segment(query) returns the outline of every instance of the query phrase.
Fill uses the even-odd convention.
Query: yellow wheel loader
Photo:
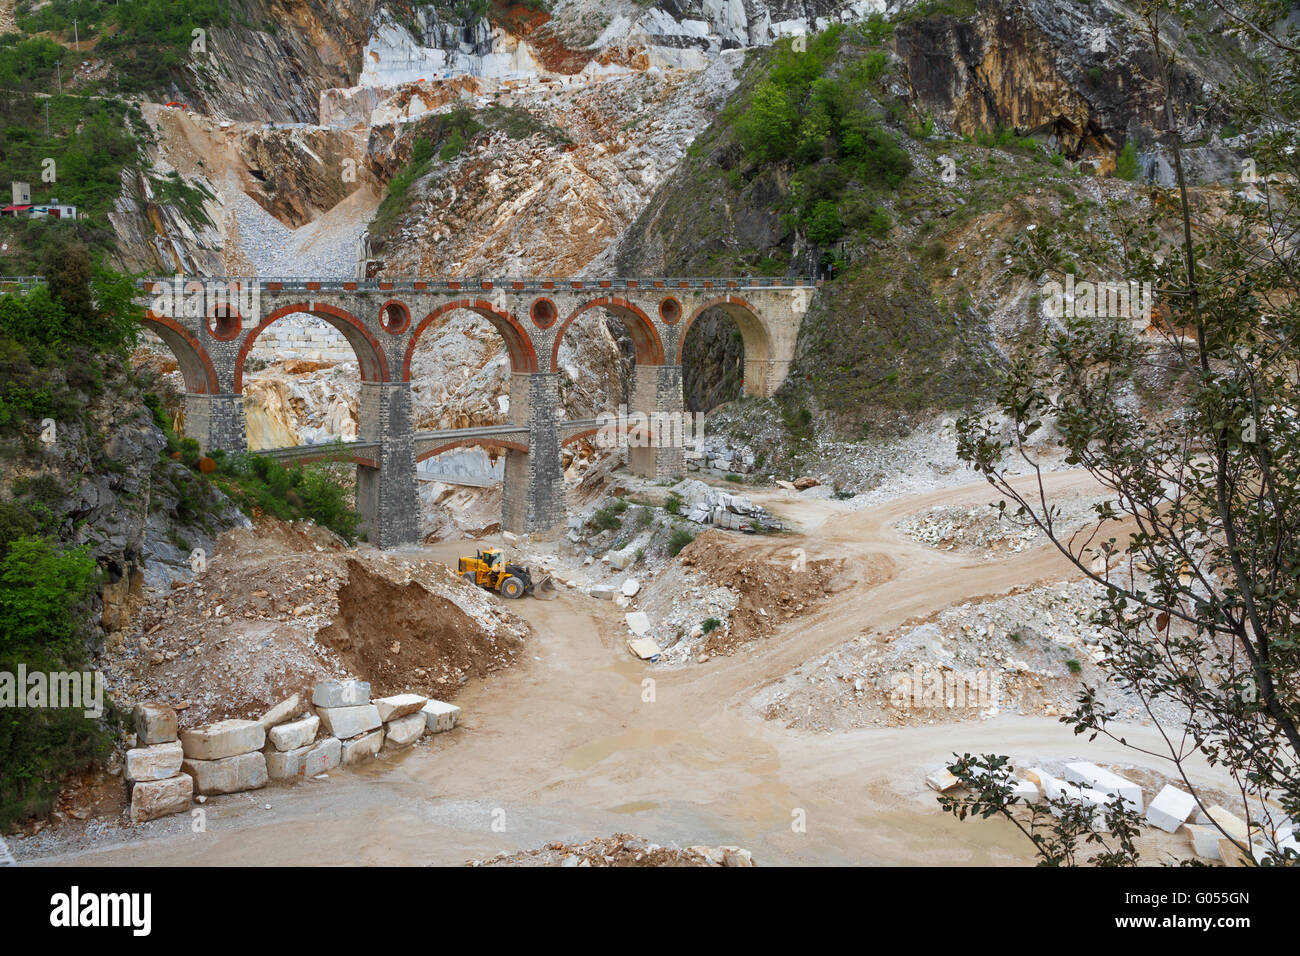
[[[550,575],[542,572],[535,573],[525,566],[506,562],[500,548],[490,548],[477,551],[476,557],[461,557],[458,562],[458,572],[462,578],[481,587],[494,591],[507,598],[516,599],[530,594],[545,601],[556,597],[556,591]]]

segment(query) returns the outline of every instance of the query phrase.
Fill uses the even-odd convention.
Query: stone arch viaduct
[[[563,334],[575,320],[592,310],[604,310],[622,320],[634,345],[636,361],[629,408],[646,414],[683,412],[681,354],[687,331],[700,315],[715,307],[731,317],[742,335],[745,356],[744,387],[747,395],[770,396],[788,374],[802,317],[818,283],[810,279],[447,279],[374,281],[168,277],[140,282],[145,326],[158,335],[177,357],[186,387],[186,433],[205,449],[246,450],[243,387],[244,364],[260,333],[286,315],[307,313],[326,321],[345,337],[358,357],[361,385],[358,441],[341,446],[307,446],[261,452],[288,462],[330,457],[357,464],[356,500],[371,541],[385,548],[419,542],[416,462],[455,447],[478,444],[506,450],[501,527],[518,534],[551,532],[564,524],[565,512],[561,444],[592,432],[596,422],[560,419],[558,354]],[[478,314],[499,332],[512,367],[508,424],[417,434],[412,421],[411,362],[420,337],[461,308]],[[682,447],[630,448],[630,465],[637,473],[660,479],[678,477],[685,471]]]

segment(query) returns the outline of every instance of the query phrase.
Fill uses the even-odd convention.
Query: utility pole
[[[62,60],[56,62],[56,66],[58,83],[58,92],[61,96],[61,66]]]
[[[49,116],[49,102],[47,97],[44,102],[45,114],[45,130],[47,141],[50,137]]]
[[[74,17],[74,50],[79,53],[79,37],[78,30],[77,21]]]

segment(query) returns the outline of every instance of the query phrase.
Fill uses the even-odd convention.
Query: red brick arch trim
[[[552,349],[550,371],[558,371],[558,356],[561,342],[568,327],[578,316],[593,308],[605,308],[613,312],[623,320],[634,343],[636,363],[640,365],[665,365],[663,345],[654,323],[641,309],[626,299],[610,296],[604,296],[582,305],[567,317],[556,332]]]
[[[676,363],[681,365],[684,344],[689,330],[698,316],[708,309],[723,305],[734,305],[749,311],[761,325],[758,309],[739,296],[729,294],[705,302],[695,308],[681,328],[678,338],[676,350]]]
[[[598,426],[576,432],[561,440],[561,446],[567,445],[585,439],[593,437],[601,431],[602,427]]]
[[[159,335],[173,352],[177,353],[174,343],[170,340],[173,335],[178,338],[193,351],[191,356],[175,354],[186,381],[186,388],[193,394],[220,394],[219,380],[214,366],[206,350],[194,336],[172,318],[149,310],[145,315],[143,324]],[[191,373],[197,373],[201,367],[203,382],[189,381],[190,374],[186,374],[187,359],[198,363],[198,367],[191,365]]]
[[[488,436],[457,439],[436,447],[417,456],[416,461],[423,461],[459,447],[471,447],[475,446],[488,447],[500,447],[525,453],[529,450],[526,443],[502,439]]]
[[[236,359],[234,377],[234,393],[242,394],[242,383],[245,361],[258,336],[274,322],[287,315],[297,313],[307,313],[323,319],[342,331],[357,354],[361,372],[361,380],[367,382],[387,382],[391,380],[386,356],[377,339],[361,320],[346,311],[324,303],[304,302],[284,306],[270,313],[262,319],[259,325],[245,336]],[[368,354],[358,347],[354,335],[348,335],[339,323],[355,330],[371,347]]]
[[[426,328],[448,313],[458,309],[465,309],[475,312],[490,322],[502,334],[510,359],[513,372],[537,372],[538,368],[536,352],[530,337],[524,328],[512,315],[498,310],[489,302],[479,299],[460,299],[440,306],[428,314],[415,328],[411,335],[403,361],[402,370],[402,381],[409,381],[412,358],[419,339]]]

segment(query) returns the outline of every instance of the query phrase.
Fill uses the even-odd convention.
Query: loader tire
[[[462,578],[472,585],[477,586],[477,582],[476,573],[472,572],[465,572],[461,574]]]
[[[522,581],[518,577],[510,576],[503,581],[500,586],[500,591],[502,595],[508,598],[515,599],[522,597],[525,592],[525,587]]]

